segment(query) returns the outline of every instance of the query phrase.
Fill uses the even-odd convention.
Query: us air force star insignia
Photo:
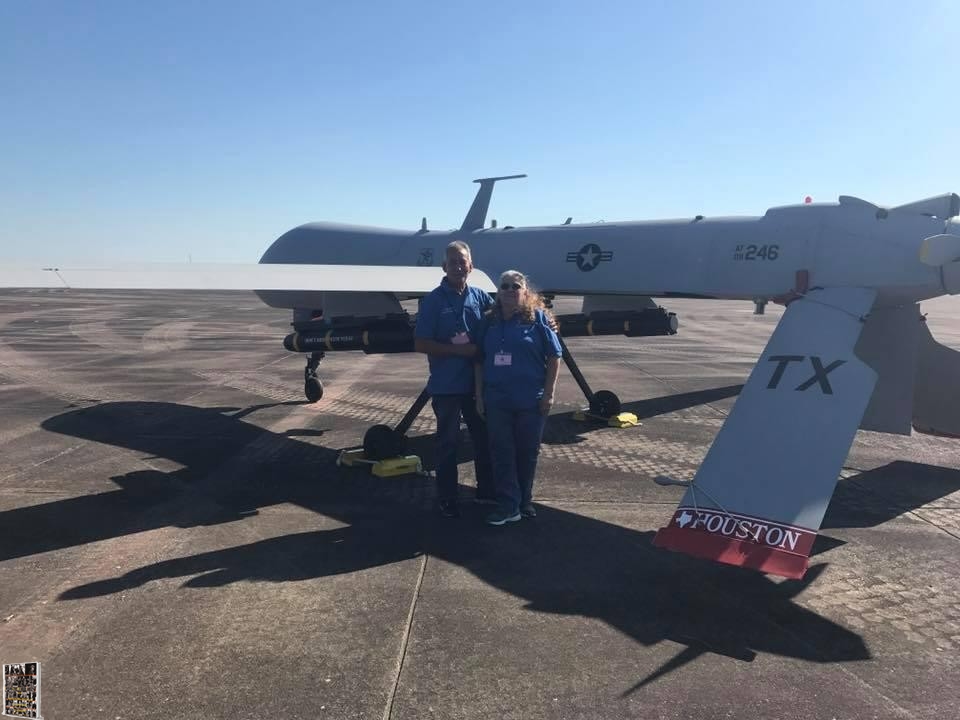
[[[613,257],[612,251],[603,252],[598,245],[591,243],[584,246],[578,251],[567,253],[566,262],[575,262],[579,270],[586,272],[593,270],[603,261],[611,261]]]

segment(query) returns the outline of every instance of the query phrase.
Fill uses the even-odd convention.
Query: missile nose
[[[945,291],[951,295],[955,295],[960,294],[960,261],[956,261],[942,266],[942,280]]]
[[[924,239],[920,248],[920,261],[928,266],[939,267],[960,260],[960,226],[952,219],[946,223],[944,234],[933,235]]]
[[[955,217],[947,221],[945,233],[949,234],[956,235],[960,236],[960,218]]]
[[[960,248],[953,255],[952,261],[949,260],[941,265],[941,277],[944,288],[948,294],[955,295],[960,294]],[[947,222],[946,229],[946,237],[954,238],[960,245],[960,218],[954,217]]]

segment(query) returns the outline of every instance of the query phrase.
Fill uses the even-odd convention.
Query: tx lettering
[[[847,361],[844,360],[836,360],[824,367],[821,358],[817,356],[808,356],[814,372],[813,376],[795,388],[795,391],[805,391],[815,383],[819,383],[821,391],[825,394],[834,394],[827,375]],[[802,362],[806,356],[794,355],[778,355],[769,357],[768,361],[778,363],[768,384],[766,389],[776,389],[780,382],[788,365],[793,362]]]

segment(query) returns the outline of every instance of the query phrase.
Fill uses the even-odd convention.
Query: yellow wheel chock
[[[622,412],[610,417],[605,417],[591,413],[585,410],[580,410],[573,413],[573,419],[582,422],[599,422],[615,428],[623,428],[639,426],[642,425],[635,414],[627,412]]]
[[[366,459],[362,448],[341,450],[336,462],[337,466],[344,466],[353,467],[361,465],[369,465],[373,474],[379,477],[390,477],[408,474],[424,474],[420,457],[416,455],[409,455],[384,459],[376,461]]]

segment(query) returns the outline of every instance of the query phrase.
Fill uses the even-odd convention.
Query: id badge
[[[512,354],[500,351],[494,355],[494,366],[512,366]]]

